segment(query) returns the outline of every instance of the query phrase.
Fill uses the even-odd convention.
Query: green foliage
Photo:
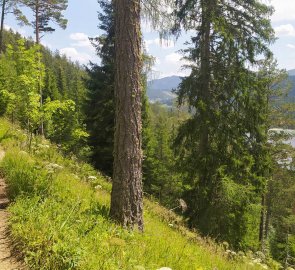
[[[40,101],[39,87],[43,86],[42,78],[44,75],[44,66],[40,61],[39,46],[34,46],[28,49],[25,46],[25,40],[19,39],[15,47],[12,46],[8,46],[6,54],[1,56],[1,66],[3,62],[3,69],[0,70],[3,74],[3,80],[0,87],[1,99],[5,106],[5,112],[10,116],[13,121],[16,120],[20,121],[21,125],[26,128],[31,133],[39,126],[42,116]]]
[[[21,152],[16,150],[13,150],[6,154],[4,161],[1,164],[1,169],[6,177],[6,181],[8,185],[8,195],[10,199],[15,200],[19,196],[35,196],[33,195],[43,196],[46,192],[50,183],[50,179],[47,175],[45,171],[40,170],[37,163],[25,152]]]
[[[107,1],[99,1],[102,10],[99,14],[100,23],[99,28],[105,32],[102,35],[92,41],[102,61],[100,66],[93,64],[87,69],[88,77],[86,84],[88,89],[85,109],[87,130],[90,134],[88,142],[92,149],[92,160],[96,168],[102,171],[108,175],[112,175],[113,159],[114,116],[114,27],[112,3]],[[142,96],[143,144],[143,152],[144,156],[143,167],[143,173],[145,190],[148,194],[152,195],[165,205],[169,205],[175,208],[176,200],[180,198],[181,184],[179,179],[173,169],[174,164],[171,143],[172,138],[169,133],[173,130],[172,126],[177,121],[176,112],[171,115],[164,109],[159,106],[149,105],[145,92],[147,81],[146,77],[153,63],[153,58],[147,55],[143,54],[143,59],[144,65],[142,73],[142,81],[144,92]],[[169,116],[169,120],[164,119]],[[157,152],[161,148],[161,153]]]
[[[172,221],[168,221],[167,217],[177,220],[169,211],[151,202],[146,201],[147,209],[145,213],[146,227],[145,233],[129,232],[111,222],[107,217],[110,194],[105,188],[109,189],[109,183],[87,165],[64,158],[56,151],[56,147],[41,140],[39,144],[33,147],[32,155],[6,145],[7,154],[1,165],[4,170],[5,177],[9,179],[8,184],[13,183],[13,190],[22,190],[15,194],[14,203],[9,207],[11,236],[17,248],[24,257],[29,269],[55,270],[78,269],[88,270],[101,269],[109,270],[114,269],[157,269],[161,267],[168,266],[174,269],[237,269],[261,269],[260,267],[237,260],[229,260],[222,249],[212,242],[199,239],[197,235],[176,224],[168,226]],[[12,127],[0,119],[0,136]],[[10,132],[11,139],[18,136],[21,131]],[[25,189],[24,184],[27,179],[33,188]],[[43,183],[47,183],[48,187],[45,193]]]
[[[175,142],[176,149],[178,154],[178,167],[188,188],[185,192],[184,196],[188,204],[188,215],[191,226],[198,228],[205,235],[210,235],[222,241],[227,241],[233,246],[241,249],[245,248],[244,238],[247,234],[247,214],[250,205],[259,203],[259,198],[264,192],[270,168],[269,150],[267,144],[269,90],[271,83],[269,79],[269,74],[265,74],[263,66],[267,66],[271,53],[267,46],[274,40],[274,32],[268,19],[272,12],[272,8],[258,1],[253,1],[246,5],[242,0],[219,5],[218,1],[208,0],[200,1],[176,1],[176,22],[172,32],[178,35],[182,29],[194,32],[189,48],[184,50],[184,55],[192,70],[190,76],[184,78],[180,86],[177,90],[179,104],[187,105],[192,113],[191,117],[180,126]],[[249,65],[257,68],[258,72],[249,71]],[[261,56],[266,59],[260,61]]]
[[[150,104],[147,117],[149,122],[145,127],[143,132],[144,134],[144,156],[143,167],[144,187],[144,191],[158,200],[161,204],[171,208],[179,206],[177,200],[181,198],[184,187],[184,183],[182,182],[181,175],[175,170],[176,164],[176,160],[172,148],[172,144],[174,137],[175,130],[181,121],[186,117],[186,113],[181,114],[174,109],[168,109],[161,105],[162,104]]]
[[[270,247],[270,251],[275,260],[282,262],[286,266],[295,266],[294,254],[295,218],[294,208],[295,202],[295,191],[294,172],[283,166],[277,165],[272,178],[269,182],[268,187],[268,210],[271,217],[271,221],[270,219],[271,226],[269,234]],[[293,166],[292,162],[289,166]],[[291,152],[294,152],[293,148]]]
[[[71,151],[77,155],[79,150],[85,145],[88,134],[84,129],[79,127],[79,124],[77,120],[76,105],[74,101],[70,100],[60,101],[56,100],[54,101],[49,101],[45,103],[44,109],[46,124],[47,128],[46,129],[48,138],[55,142],[59,144],[63,144],[63,150],[67,152]]]
[[[31,134],[30,141],[32,141],[34,135],[40,131],[40,125],[42,122],[45,129],[45,136],[54,141],[62,145],[63,150],[87,159],[90,151],[88,146],[86,145],[88,136],[83,125],[84,117],[82,109],[84,105],[86,92],[84,81],[86,77],[86,73],[80,66],[69,61],[66,57],[62,57],[58,54],[53,55],[50,51],[40,46],[35,46],[30,41],[19,38],[17,35],[11,34],[11,44],[5,43],[6,48],[5,53],[1,55],[0,60],[1,64],[0,71],[0,114],[8,116],[14,122],[18,122]]]
[[[96,65],[91,63],[90,68],[87,69],[88,77],[89,78],[86,82],[88,91],[87,94],[87,100],[84,107],[86,116],[86,122],[87,130],[90,134],[88,142],[92,149],[92,161],[98,169],[109,175],[112,175],[113,161],[114,127],[114,120],[115,116],[114,109],[114,79],[115,75],[114,66],[114,28],[113,7],[111,2],[103,0],[98,2],[102,10],[98,16],[100,21],[99,28],[104,32],[101,36],[95,39],[92,39],[92,43],[95,47],[98,55],[101,59],[101,65]]]

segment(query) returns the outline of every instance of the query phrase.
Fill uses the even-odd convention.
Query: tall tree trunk
[[[201,38],[201,58],[200,75],[201,85],[200,94],[200,98],[204,103],[206,107],[205,109],[200,111],[201,116],[204,121],[205,122],[208,120],[208,108],[210,105],[210,38],[211,24],[212,0],[203,0],[201,5],[202,9],[202,23],[201,27],[202,31]],[[200,137],[200,158],[203,159],[207,156],[209,144],[209,135],[208,124],[204,123],[204,126],[202,126]],[[209,178],[208,171],[209,169],[207,164],[204,164],[203,168],[201,168],[200,176],[200,180],[204,186],[208,185]]]
[[[40,44],[40,26],[39,22],[40,10],[39,0],[36,1],[35,12],[35,32],[36,44]],[[38,84],[38,88],[40,96],[40,106],[42,109],[43,105],[43,93],[41,85],[41,81],[42,79],[40,75],[39,77]],[[44,123],[42,118],[41,121],[39,128],[39,134],[42,136],[44,136]],[[39,66],[41,64],[41,60],[39,56],[38,62]]]
[[[40,108],[43,109],[43,93],[41,80],[42,82],[41,71],[39,74],[38,87],[40,98]],[[42,116],[41,121],[39,128],[39,134],[42,136],[44,136],[44,121]],[[39,67],[41,64],[41,62],[40,55],[38,61]]]
[[[110,214],[111,218],[123,225],[126,228],[133,228],[137,225],[139,230],[143,230],[143,204],[142,181],[142,167],[141,132],[142,128],[141,115],[141,99],[142,95],[141,84],[141,44],[140,21],[140,0],[115,0],[115,47],[116,51],[115,60],[115,67],[116,69],[115,82],[116,119],[115,128],[113,186],[112,190]]]
[[[272,185],[271,180],[268,185],[269,185],[269,189],[266,198],[266,209],[265,232],[265,239],[267,240],[269,236],[269,231],[271,223],[272,209],[272,207],[273,203],[271,194],[273,194],[272,188],[271,184]]]
[[[35,12],[35,35],[36,43],[39,44],[40,42],[40,36],[39,21],[39,0],[36,1]]]
[[[3,40],[4,28],[4,24],[5,12],[6,0],[2,0],[1,16],[1,20],[0,33],[0,54],[2,53],[4,48],[3,47]]]
[[[265,220],[266,216],[265,209],[265,196],[263,193],[261,200],[261,210],[260,219],[259,236],[259,240],[261,248],[261,251],[264,251],[265,245]]]
[[[264,233],[265,240],[267,240],[269,236],[269,232],[271,219],[271,208],[267,205],[265,222],[265,235]]]

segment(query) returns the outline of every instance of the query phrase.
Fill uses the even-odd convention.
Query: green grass
[[[26,145],[26,136],[21,130],[13,129],[7,120],[0,119],[0,144],[6,149],[6,155],[1,164],[1,169],[5,176],[9,190],[9,194],[13,202],[9,208],[10,214],[10,225],[11,235],[16,248],[22,255],[30,269],[47,270],[65,270],[70,269],[93,270],[143,269],[154,270],[165,266],[177,270],[250,269],[263,269],[257,265],[252,265],[247,261],[228,259],[221,247],[211,241],[203,239],[183,226],[181,219],[166,209],[151,201],[145,200],[145,233],[127,231],[109,220],[108,215],[111,185],[102,175],[94,170],[90,165],[63,157],[55,146],[46,141],[36,141],[32,150],[27,152]]]

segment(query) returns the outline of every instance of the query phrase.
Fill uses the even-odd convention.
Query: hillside
[[[244,253],[237,254],[228,250],[226,253],[223,246],[219,246],[208,239],[203,239],[183,226],[184,222],[172,212],[145,198],[145,233],[128,232],[110,221],[108,217],[111,184],[98,172],[93,169],[90,165],[69,159],[60,154],[57,147],[40,138],[35,138],[31,149],[28,149],[26,134],[5,120],[0,118],[0,144],[4,147],[6,154],[1,164],[1,172],[5,177],[8,187],[8,195],[13,202],[8,209],[10,213],[10,233],[16,249],[22,256],[30,269],[52,269],[56,270],[77,269],[90,270],[94,269],[107,270],[127,269],[150,270],[159,269],[165,267],[182,270],[191,269],[199,270],[228,269],[267,269],[267,265],[261,264],[262,261],[249,253],[247,258]]]
[[[151,102],[159,102],[164,104],[171,105],[174,98],[175,100],[176,96],[172,91],[177,88],[177,87],[180,83],[182,79],[181,77],[177,76],[171,76],[169,77],[165,77],[160,79],[156,79],[148,82],[148,86],[147,93],[148,97]]]
[[[182,79],[182,77],[176,76],[172,76],[168,77],[165,77],[160,79],[156,79],[148,82],[148,88],[147,93],[148,97],[151,102],[159,102],[164,104],[171,105],[176,97],[176,96],[172,91],[177,88],[180,83]],[[289,93],[289,97],[291,97],[292,101],[295,96],[295,69],[287,71],[289,75],[288,80],[289,80],[291,84],[291,88]]]
[[[290,97],[295,97],[295,75],[293,76],[289,76],[289,80],[291,84],[291,88],[289,94]]]

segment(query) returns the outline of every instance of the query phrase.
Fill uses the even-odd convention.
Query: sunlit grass
[[[102,175],[94,170],[90,165],[66,158],[58,151],[57,147],[39,139],[35,142],[29,154],[25,145],[26,139],[22,131],[13,130],[8,122],[0,119],[0,144],[4,146],[7,152],[1,165],[1,169],[5,176],[9,187],[9,193],[13,202],[9,208],[11,213],[10,224],[11,234],[16,247],[21,253],[30,269],[47,270],[58,270],[75,269],[86,270],[114,270],[123,269],[154,270],[165,266],[175,270],[201,270],[226,269],[230,270],[249,269],[262,269],[261,267],[237,260],[229,260],[221,247],[211,241],[207,241],[183,227],[181,219],[168,210],[149,200],[145,199],[145,233],[127,231],[110,221],[108,217],[111,185]]]

